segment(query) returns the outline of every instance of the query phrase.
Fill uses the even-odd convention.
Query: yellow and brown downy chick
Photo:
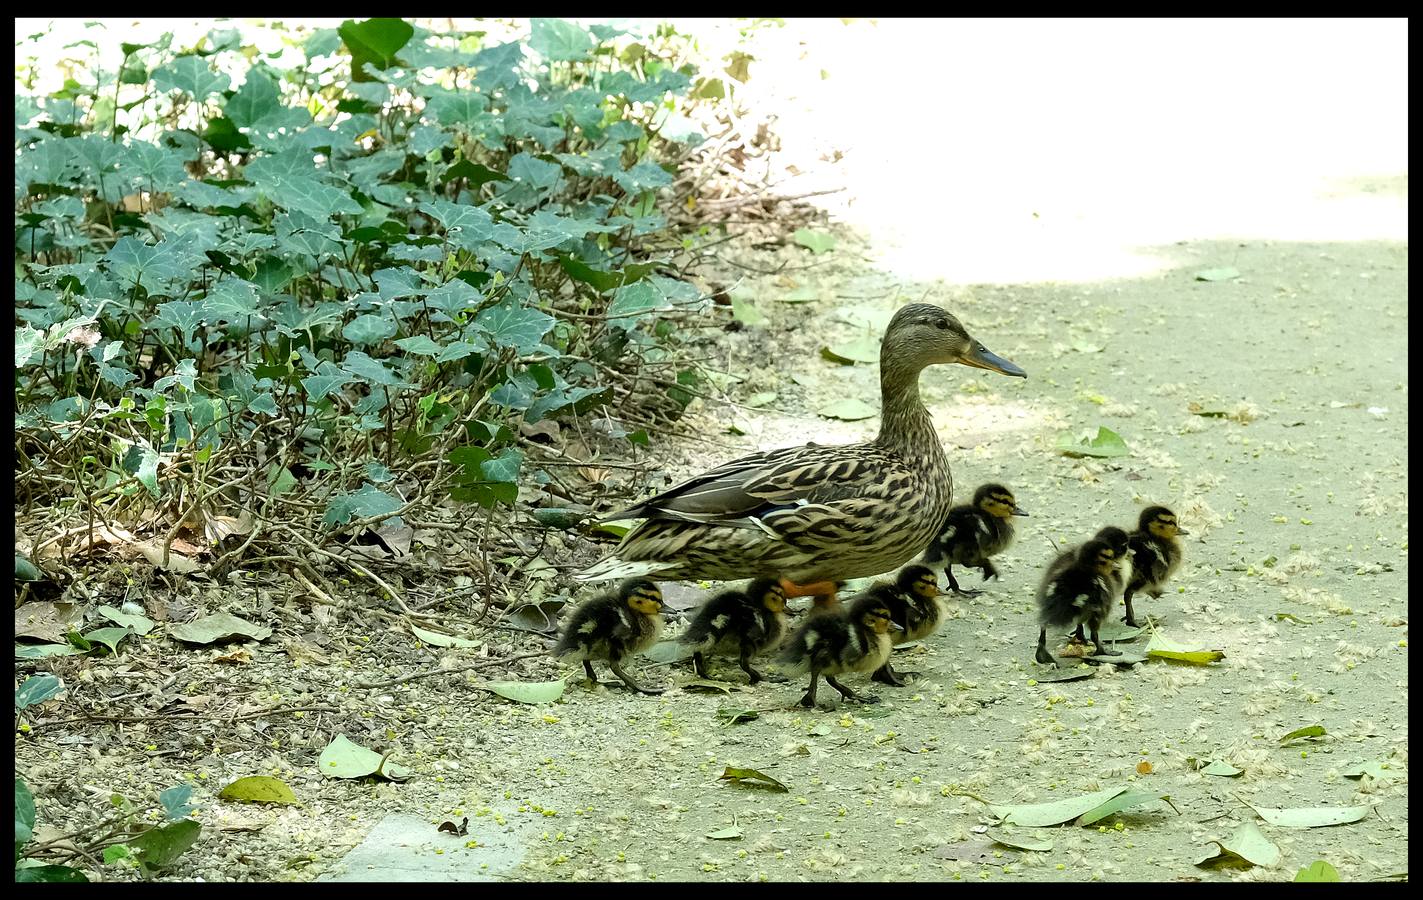
[[[1118,565],[1111,575],[1110,582],[1113,589],[1113,605],[1122,598],[1132,571],[1129,549],[1129,537],[1126,531],[1115,526],[1105,526],[1094,535],[1092,539],[1108,544],[1116,557]],[[1080,549],[1080,545],[1071,547],[1061,552],[1049,565],[1044,578],[1049,581],[1055,579],[1072,565]],[[1073,633],[1074,639],[1081,643],[1087,642],[1080,622]]]
[[[649,579],[639,578],[624,581],[615,592],[602,594],[583,603],[572,612],[553,651],[553,656],[566,661],[581,661],[591,685],[600,683],[590,662],[595,659],[607,660],[613,672],[629,689],[646,694],[661,694],[663,689],[642,688],[623,668],[624,662],[656,641],[663,627],[661,590]]]
[[[835,675],[850,672],[873,672],[887,661],[892,648],[891,631],[899,628],[892,620],[890,609],[881,597],[868,592],[854,599],[842,613],[812,616],[790,636],[780,658],[783,668],[792,676],[809,671],[811,676],[809,687],[799,704],[809,708],[815,706],[820,675],[848,701],[877,704],[879,697],[871,695],[861,695],[837,681]]]
[[[999,484],[984,484],[975,493],[972,503],[953,507],[920,561],[936,569],[942,567],[952,591],[965,596],[975,596],[982,591],[961,589],[952,571],[952,563],[980,568],[986,581],[999,575],[990,558],[1007,549],[1014,538],[1013,516],[1028,516],[1026,512],[1018,506],[1011,491]]]
[[[1046,627],[1051,626],[1060,627],[1084,623],[1091,629],[1091,637],[1098,655],[1121,655],[1119,651],[1108,651],[1101,641],[1100,628],[1113,607],[1116,593],[1114,579],[1120,577],[1117,573],[1119,558],[1108,543],[1094,539],[1086,542],[1079,548],[1071,564],[1053,577],[1044,577],[1037,594],[1039,610],[1040,631],[1035,658],[1039,663],[1054,663],[1055,659],[1046,647]]]
[[[713,597],[703,605],[679,639],[683,645],[693,648],[693,667],[699,677],[707,677],[704,654],[735,655],[754,686],[765,677],[750,664],[753,656],[770,651],[780,644],[787,632],[786,597],[778,580],[764,578],[754,580],[744,589],[728,590]]]
[[[1190,534],[1179,527],[1175,514],[1165,506],[1151,506],[1141,512],[1137,529],[1129,535],[1132,569],[1123,595],[1126,609],[1125,621],[1128,625],[1136,626],[1132,602],[1133,593],[1143,591],[1155,599],[1160,597],[1167,582],[1180,566],[1183,556],[1183,546],[1176,536]]]
[[[892,621],[903,630],[903,635],[897,635],[896,644],[922,639],[933,633],[947,613],[943,606],[936,573],[929,567],[918,564],[907,566],[899,572],[894,583],[879,583],[868,590],[883,601],[890,610]],[[917,676],[917,672],[895,672],[891,662],[887,661],[871,675],[872,680],[896,686],[905,686],[904,676]]]

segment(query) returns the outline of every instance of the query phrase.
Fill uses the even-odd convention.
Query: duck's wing
[[[695,523],[765,529],[764,518],[776,511],[829,503],[857,496],[868,486],[882,482],[887,460],[864,445],[825,447],[806,445],[750,455],[719,466],[632,507],[611,514],[600,521],[640,518],[688,521]]]

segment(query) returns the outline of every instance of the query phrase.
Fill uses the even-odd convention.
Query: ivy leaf
[[[488,333],[494,345],[498,347],[513,347],[520,355],[529,355],[541,351],[551,353],[551,349],[541,343],[541,339],[552,327],[555,321],[553,317],[537,310],[521,306],[510,297],[500,303],[481,312],[476,319],[476,325]]]
[[[260,321],[266,318],[258,311],[259,301],[256,286],[249,282],[236,278],[226,278],[214,285],[202,303],[202,313],[205,320],[212,323],[227,322],[243,323],[249,318]]]
[[[50,673],[44,673],[27,678],[15,693],[15,703],[17,710],[23,710],[31,706],[38,705],[56,696],[65,690],[65,686],[59,677]],[[21,841],[17,829],[17,843]]]
[[[563,20],[548,18],[534,18],[532,24],[529,46],[546,59],[552,61],[576,61],[586,59],[596,44],[591,35],[581,27]]]
[[[490,481],[511,483],[516,481],[523,461],[523,455],[519,450],[512,448],[507,448],[497,457],[480,463],[480,469],[485,478]]]
[[[425,299],[428,305],[444,313],[451,318],[470,309],[477,307],[483,297],[475,288],[459,278],[455,278],[429,292]]]
[[[342,336],[353,343],[368,346],[378,344],[395,334],[398,329],[397,323],[387,316],[368,314],[357,317],[342,329]]]
[[[437,220],[445,229],[447,238],[453,243],[465,249],[474,250],[490,239],[494,225],[492,217],[484,208],[465,204],[456,204],[440,198],[422,205],[422,210]]]
[[[162,92],[181,90],[193,96],[200,102],[212,94],[225,91],[231,83],[227,75],[213,71],[206,60],[195,55],[180,56],[168,65],[154,71],[152,78],[155,88]]]
[[[249,71],[243,85],[224,107],[227,116],[239,127],[253,127],[283,109],[277,85],[263,73],[255,69]]]
[[[382,71],[399,62],[396,55],[414,36],[414,29],[410,24],[399,18],[373,18],[362,22],[344,21],[337,31],[353,57],[351,65],[353,80],[360,82],[373,80],[365,70],[367,63]]]
[[[342,362],[340,368],[373,384],[395,388],[404,388],[415,387],[412,383],[400,380],[381,362],[360,351],[351,351]]]
[[[44,332],[26,325],[15,329],[15,366],[18,370],[29,363],[31,358],[40,350],[44,343]]]
[[[370,484],[367,484],[357,491],[337,496],[328,505],[323,520],[324,524],[345,524],[356,518],[365,518],[390,514],[400,509],[404,505],[400,500]]]

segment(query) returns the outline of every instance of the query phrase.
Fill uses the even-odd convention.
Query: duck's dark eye
[[[936,328],[943,330],[947,330],[949,326],[947,319],[940,318],[934,322]]]

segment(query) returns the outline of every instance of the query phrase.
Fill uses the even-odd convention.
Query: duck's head
[[[994,483],[982,485],[974,494],[973,505],[990,515],[1005,519],[1014,516],[1027,516],[1027,512],[1017,506],[1013,494],[1004,486]]]
[[[1129,537],[1126,531],[1114,526],[1106,526],[1094,535],[1094,540],[1102,542],[1109,546],[1117,558],[1122,558],[1127,554]]]
[[[1176,515],[1171,510],[1163,506],[1151,506],[1142,511],[1139,521],[1139,529],[1148,532],[1157,537],[1170,540],[1178,535],[1186,535],[1190,533],[1178,526]]]
[[[778,580],[774,579],[763,578],[754,580],[747,588],[746,593],[752,603],[765,609],[774,614],[782,614],[786,608],[786,597],[785,592]]]
[[[892,630],[899,630],[899,626],[894,623],[889,607],[881,603],[875,603],[860,609],[859,621],[865,628],[877,634],[885,634]]]
[[[940,595],[937,575],[932,569],[918,564],[907,566],[900,571],[896,579],[896,587],[902,592],[922,599],[931,600]]]
[[[645,615],[659,614],[663,607],[663,598],[660,590],[653,581],[643,578],[635,578],[623,582],[619,588],[619,596],[632,610]]]
[[[970,335],[955,316],[935,305],[920,303],[907,305],[898,310],[889,323],[881,348],[881,365],[917,371],[929,365],[956,363],[986,369],[1010,376],[1026,377],[1026,373],[1015,364],[994,354]]]
[[[1105,576],[1112,575],[1116,568],[1119,557],[1107,542],[1094,539],[1083,544],[1077,557],[1079,564],[1086,566],[1098,575]]]

